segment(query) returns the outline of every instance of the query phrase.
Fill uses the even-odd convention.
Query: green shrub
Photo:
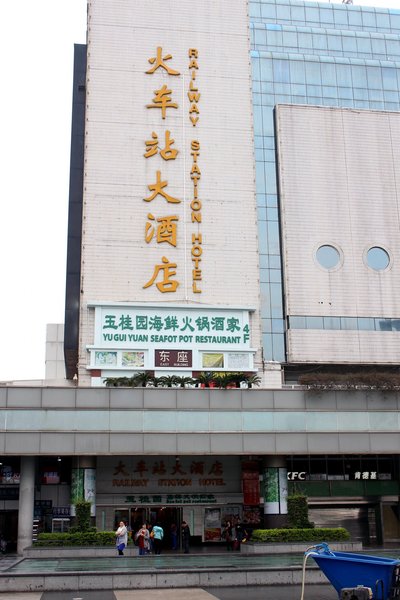
[[[80,532],[85,532],[91,530],[91,518],[90,514],[91,508],[91,503],[84,500],[75,502],[75,508],[76,514],[74,526],[75,531]]]
[[[297,493],[292,495],[288,496],[287,500],[288,512],[288,522],[290,528],[298,529],[302,529],[313,528],[314,524],[309,521],[308,516],[308,504],[306,495]]]
[[[344,372],[319,372],[303,374],[299,377],[298,382],[302,385],[306,386],[311,391],[341,390],[374,389],[385,391],[399,391],[400,387],[400,373],[389,371],[378,371],[373,369],[371,370],[364,370],[361,372],[352,371]]]
[[[305,542],[342,541],[346,541],[350,539],[350,534],[345,528],[321,528],[291,529],[287,529],[255,529],[252,534],[251,541],[255,542],[272,543]]]
[[[65,547],[72,546],[110,546],[115,545],[115,532],[111,531],[97,531],[95,529],[85,532],[61,533],[40,533],[36,542],[35,541],[35,546],[61,546]]]

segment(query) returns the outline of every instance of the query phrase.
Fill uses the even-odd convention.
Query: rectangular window
[[[376,90],[370,89],[369,92],[369,100],[374,103],[378,102],[382,103],[384,99],[382,90]]]
[[[357,319],[358,325],[358,329],[361,330],[367,330],[372,331],[370,330],[375,330],[375,320],[372,318],[359,318]]]
[[[280,250],[279,229],[278,222],[267,222],[268,238],[268,249],[270,254],[279,254]]]
[[[310,34],[306,33],[299,32],[298,35],[298,45],[300,50],[307,50],[312,48],[312,37]]]
[[[378,319],[378,317],[375,321],[376,329],[379,331],[391,331],[392,329],[392,324],[390,319]]]
[[[267,220],[270,221],[278,221],[278,212],[277,207],[273,207],[271,208],[267,208]]]
[[[361,26],[362,24],[362,19],[361,14],[359,10],[351,10],[353,11],[349,11],[348,18],[349,25],[352,27],[355,26]]]
[[[283,46],[286,48],[297,48],[298,44],[297,35],[297,33],[293,32],[285,31],[284,30],[282,39],[283,41]]]
[[[340,99],[347,100],[352,100],[353,98],[353,92],[352,87],[340,87],[339,85],[338,90],[338,96]],[[338,76],[340,82],[340,77],[338,74]]]
[[[284,362],[286,358],[285,355],[285,349],[284,336],[281,334],[272,334],[272,345],[273,343],[272,351],[273,349],[272,356],[272,360],[280,362]]]
[[[259,62],[260,64],[260,79],[263,81],[269,81],[269,82],[273,81],[272,65],[272,61],[269,59],[265,58],[261,58]]]
[[[270,268],[273,269],[281,269],[281,260],[280,255],[271,255],[269,256],[269,260]]]
[[[291,316],[288,318],[289,324],[289,328],[298,329],[306,329],[306,317],[295,316]]]
[[[326,329],[336,330],[340,330],[340,317],[323,317],[324,327]]]
[[[254,38],[255,44],[256,46],[265,45],[267,44],[267,40],[266,33],[265,29],[262,29],[257,27],[254,31]]]
[[[290,7],[285,5],[281,5],[277,4],[277,20],[289,21],[289,23],[291,19],[290,12]]]
[[[342,8],[344,9],[335,6],[334,9],[334,21],[336,25],[348,25],[348,12],[347,7]]]
[[[400,331],[400,319],[393,319],[391,320],[392,324],[392,330],[395,331]]]
[[[318,35],[314,34],[312,37],[313,41],[313,48],[315,49],[322,50],[326,50],[327,48],[327,39],[325,35]]]
[[[386,43],[388,56],[393,57],[397,57],[397,59],[400,55],[400,44],[399,40],[387,39]]]
[[[386,46],[385,41],[383,38],[379,37],[380,38],[371,38],[371,45],[373,54],[376,55],[386,56]]]
[[[281,283],[282,281],[281,271],[277,269],[271,269],[269,274],[270,278],[270,281],[273,283]]]
[[[367,67],[367,76],[368,86],[370,90],[381,90],[383,86],[382,81],[382,70],[377,67]]]
[[[272,319],[272,332],[275,333],[283,333],[285,330],[285,323],[283,319]]]
[[[370,56],[372,51],[370,39],[365,37],[357,37],[357,51],[358,51],[360,55],[366,56]]]
[[[306,72],[306,80],[308,85],[319,86],[321,85],[321,67],[319,62],[305,62]]]
[[[291,13],[292,19],[293,21],[297,21],[304,22],[305,20],[305,12],[304,7],[300,6],[292,6],[291,9]]]
[[[353,82],[352,79],[352,75],[351,66],[346,64],[336,64],[337,80],[340,86],[352,87]]]
[[[287,60],[273,59],[273,66],[274,80],[275,82],[290,83],[290,78],[289,61]]]
[[[262,319],[262,332],[265,333],[272,333],[272,320],[270,319]]]
[[[323,317],[313,317],[309,316],[311,317],[306,317],[306,328],[309,329],[323,329],[324,327],[323,321]]]
[[[306,21],[309,23],[318,23],[319,25],[319,12],[318,8],[308,7],[306,5],[305,9],[306,15]]]
[[[363,27],[371,27],[376,28],[376,21],[375,14],[374,12],[370,12],[366,10],[362,10],[362,19]]]
[[[262,110],[260,105],[254,105],[253,108],[254,130],[255,136],[261,136],[262,132]]]
[[[354,99],[357,101],[368,101],[369,97],[368,90],[365,88],[361,88],[355,87],[353,91],[354,93]]]
[[[282,318],[283,311],[282,302],[282,290],[280,284],[270,283],[271,303],[271,316],[275,318]]]
[[[326,24],[333,24],[334,22],[333,11],[331,7],[327,8],[322,8],[321,6],[320,11],[320,17],[321,23]]]
[[[357,318],[353,317],[341,317],[341,329],[346,330],[357,330]]]
[[[329,86],[336,86],[336,71],[335,64],[331,63],[328,63],[324,62],[323,67],[321,72],[322,80],[322,85]]]
[[[330,51],[341,52],[342,52],[342,36],[338,35],[328,35],[327,39],[328,43],[328,48]]]
[[[276,19],[276,6],[271,4],[263,3],[261,3],[261,15],[264,20],[266,18],[274,20]]]
[[[265,193],[265,178],[264,167],[264,163],[258,162],[256,164],[256,187],[257,193]]]
[[[343,52],[348,53],[352,53],[356,54],[357,50],[356,38],[348,35],[344,35],[343,34],[342,39]]]

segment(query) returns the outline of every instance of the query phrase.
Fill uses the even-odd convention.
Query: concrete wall
[[[45,380],[65,380],[64,349],[63,345],[64,339],[64,328],[63,324],[48,324],[46,328],[46,345],[45,368]]]
[[[198,390],[182,389],[24,388],[0,388],[0,455],[131,455],[135,454],[166,455],[220,454],[224,455],[347,454],[393,454],[400,446],[400,400],[398,395],[360,392],[329,392],[319,395],[300,390]]]
[[[400,114],[387,112],[304,106],[281,105],[276,108],[277,143],[279,162],[279,177],[284,259],[286,313],[290,316],[299,316],[399,318],[398,283],[400,276],[400,243],[398,234],[400,226],[400,182],[398,170],[400,139]],[[355,363],[399,363],[400,355],[397,331],[375,331],[312,329],[291,329],[288,333],[288,362]],[[333,245],[340,254],[339,264],[330,270],[324,269],[316,260],[316,251],[322,245]],[[372,247],[382,247],[390,256],[390,264],[385,270],[377,271],[367,266],[366,253]]]

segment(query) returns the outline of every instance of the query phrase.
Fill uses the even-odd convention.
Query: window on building
[[[367,253],[367,263],[370,268],[376,271],[380,271],[384,270],[389,266],[390,262],[390,258],[388,253],[382,248],[377,246],[369,249]]]
[[[336,248],[331,245],[324,245],[319,247],[316,253],[316,257],[319,264],[324,268],[328,270],[334,268],[339,264],[340,260],[340,253]]]

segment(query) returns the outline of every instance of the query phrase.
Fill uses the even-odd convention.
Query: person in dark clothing
[[[245,528],[240,524],[239,523],[236,527],[236,537],[234,545],[234,550],[240,551],[241,543],[245,541],[247,541],[248,535],[248,534]]]
[[[176,524],[174,523],[172,523],[170,528],[171,542],[172,546],[172,550],[177,550],[178,546],[178,529]]]
[[[233,543],[234,539],[233,532],[233,528],[230,521],[227,521],[224,529],[223,530],[223,536],[226,542],[226,546],[228,551],[232,551],[233,549]]]
[[[185,553],[189,553],[190,530],[190,529],[186,521],[183,521],[182,524],[181,528],[182,540],[182,545],[184,552]]]

